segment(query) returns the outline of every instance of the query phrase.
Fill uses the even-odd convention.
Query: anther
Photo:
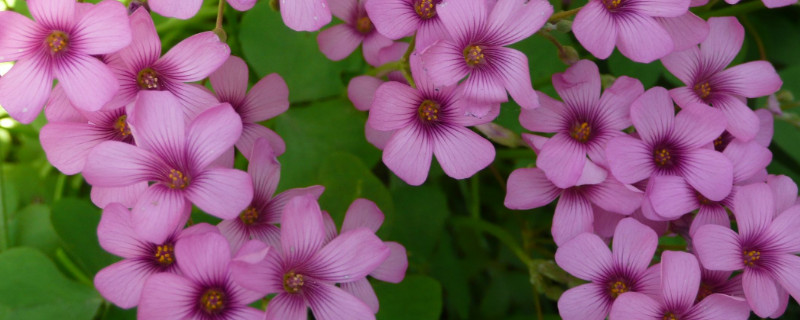
[[[223,292],[217,289],[212,289],[205,290],[205,293],[201,296],[200,303],[202,310],[209,314],[217,314],[224,310],[225,304],[225,296]]]
[[[424,100],[420,105],[418,109],[418,113],[420,120],[423,120],[423,122],[434,122],[439,120],[439,113],[440,105],[432,100]]]
[[[482,47],[477,45],[470,45],[465,48],[463,52],[464,57],[466,62],[470,67],[474,67],[485,62],[485,58]]]
[[[711,94],[711,87],[709,83],[710,82],[705,82],[701,83],[695,84],[693,88],[697,95],[702,99],[707,99]]]
[[[582,143],[586,143],[590,139],[591,133],[591,126],[586,122],[582,122],[580,123],[576,123],[571,127],[570,132],[570,136],[577,141]]]
[[[283,286],[286,292],[291,293],[298,293],[304,284],[304,278],[302,274],[296,274],[293,270],[284,275],[283,280]]]
[[[436,14],[434,0],[419,0],[414,4],[414,8],[419,17],[423,19],[428,19],[433,18]]]
[[[66,49],[68,45],[69,41],[68,37],[64,32],[60,31],[52,31],[45,41],[50,49],[51,53],[57,53],[62,51]]]
[[[141,89],[146,90],[159,90],[163,84],[160,80],[157,72],[150,68],[145,68],[138,73],[137,78],[137,83]]]

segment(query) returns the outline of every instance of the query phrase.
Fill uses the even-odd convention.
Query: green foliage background
[[[504,208],[505,180],[513,169],[534,165],[535,153],[520,144],[512,148],[498,145],[496,162],[470,179],[458,181],[445,176],[435,162],[425,185],[411,188],[392,174],[380,161],[381,153],[364,139],[364,125],[368,114],[355,110],[344,93],[349,79],[369,70],[358,51],[343,61],[330,62],[317,49],[316,34],[289,31],[267,1],[260,1],[250,12],[242,13],[226,8],[224,25],[233,54],[245,58],[251,69],[251,84],[269,73],[278,72],[288,83],[292,105],[287,113],[265,123],[286,140],[287,152],[279,158],[283,167],[279,190],[322,183],[327,189],[319,201],[339,225],[351,200],[361,197],[375,201],[387,216],[379,234],[383,239],[401,242],[409,252],[408,277],[400,284],[373,282],[381,304],[377,319],[559,319],[555,301],[564,290],[579,283],[552,263],[555,246],[549,233],[554,205],[518,213]],[[49,165],[38,141],[38,130],[46,123],[42,116],[29,126],[0,121],[0,216],[0,319],[135,319],[135,310],[121,310],[104,301],[92,286],[92,278],[97,271],[119,259],[101,250],[95,234],[101,211],[89,201],[89,187],[80,176],[66,177]],[[747,29],[747,39],[736,63],[766,58],[774,64],[784,81],[784,89],[800,95],[800,6],[767,11],[759,1],[748,1],[732,7],[721,2],[711,10],[701,7],[694,10],[702,16],[737,15]],[[776,118],[771,173],[785,174],[800,182],[800,123],[796,101],[785,101],[786,115]],[[556,97],[550,83],[551,74],[566,70],[555,45],[539,34],[513,46],[527,54],[534,87]],[[166,50],[189,35],[214,28],[217,2],[208,0],[197,16],[187,21],[154,17]],[[597,62],[605,74],[637,76],[647,87],[658,85],[672,87],[681,84],[657,62],[646,65],[636,64],[616,53],[609,60]],[[512,102],[505,104],[496,123],[517,133],[524,132],[518,122],[519,107]],[[551,33],[562,45],[574,45],[583,58],[593,58],[578,46],[571,34]],[[578,7],[586,2],[551,0],[557,11]],[[660,250],[686,245],[679,238],[663,237]],[[794,301],[784,319],[800,318],[800,309]],[[195,211],[193,221],[217,222],[214,218]],[[25,3],[18,0],[12,9],[27,15]],[[764,107],[765,99],[751,100],[753,108]],[[247,163],[240,156],[236,167],[245,168]]]

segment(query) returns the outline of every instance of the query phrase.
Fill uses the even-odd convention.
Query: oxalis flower
[[[157,243],[163,242],[176,226],[182,225],[189,219],[184,209],[193,203],[203,211],[224,219],[236,218],[252,200],[253,192],[250,176],[241,171],[210,166],[214,161],[231,148],[241,133],[241,119],[228,104],[223,104],[205,111],[186,127],[178,100],[167,92],[145,92],[140,95],[136,103],[134,136],[139,146],[113,141],[103,142],[91,151],[83,173],[88,183],[103,187],[121,187],[145,181],[153,182],[139,199],[133,209],[133,221],[136,232],[146,240]]]
[[[58,80],[70,101],[78,107],[87,110],[98,110],[116,94],[119,85],[110,69],[94,56],[112,53],[128,45],[131,41],[131,30],[126,10],[122,4],[117,1],[106,0],[88,8],[82,14],[77,14],[75,0],[32,0],[27,3],[35,22],[16,12],[0,11],[0,27],[3,31],[0,41],[0,62],[17,60],[13,68],[0,79],[0,104],[15,119],[23,123],[30,123],[37,117],[52,90],[54,78]]]
[[[592,61],[582,60],[568,68],[566,72],[553,75],[553,86],[565,102],[564,103],[551,99],[541,92],[538,96],[543,108],[529,109],[522,109],[520,120],[522,126],[532,131],[554,133],[556,134],[541,147],[536,164],[556,186],[563,189],[574,186],[580,176],[589,155],[592,160],[605,166],[605,148],[608,141],[615,137],[624,135],[621,130],[631,126],[629,112],[631,103],[644,92],[641,82],[636,79],[623,76],[618,78],[610,88],[601,96],[601,85],[599,69]]]
[[[605,59],[610,56],[616,46],[623,55],[636,62],[648,63],[661,58],[673,52],[674,44],[669,32],[654,18],[659,17],[679,17],[685,15],[688,11],[691,0],[591,0],[577,13],[572,26],[572,30],[578,40],[587,50],[600,59]]]
[[[764,61],[749,62],[725,69],[733,60],[741,48],[744,38],[744,29],[735,17],[709,18],[710,33],[706,40],[701,43],[700,48],[692,47],[686,50],[673,53],[662,59],[662,63],[669,71],[683,82],[687,86],[673,89],[669,92],[677,104],[683,108],[700,103],[709,105],[722,111],[726,120],[726,130],[734,136],[746,142],[754,138],[759,130],[759,118],[746,104],[746,99],[764,96],[774,93],[781,87],[782,82],[771,63]]]
[[[338,24],[320,32],[317,37],[317,42],[322,53],[331,60],[338,61],[343,59],[350,55],[363,42],[362,50],[365,61],[373,66],[379,66],[381,61],[380,55],[383,48],[392,45],[393,41],[376,31],[364,7],[366,0],[337,0],[331,2],[332,14],[346,23]]]
[[[494,160],[495,152],[492,143],[465,127],[490,121],[497,114],[489,115],[482,119],[465,116],[462,107],[466,102],[457,96],[455,86],[435,87],[421,69],[418,56],[414,54],[411,58],[412,73],[417,89],[401,83],[392,81],[382,84],[376,91],[367,124],[378,130],[385,131],[397,130],[388,141],[383,153],[383,162],[399,177],[410,185],[420,185],[426,180],[430,166],[432,155],[435,154],[442,168],[447,175],[460,180],[469,177],[490,164]],[[494,106],[495,110],[499,111],[499,106]]]
[[[370,0],[365,5],[367,12],[370,16],[375,27],[380,33],[389,38],[396,40],[415,33],[415,47],[422,51],[438,40],[450,37],[436,11],[436,7],[442,0]]]
[[[620,295],[611,310],[609,320],[642,320],[646,319],[659,320],[734,320],[739,319],[744,320],[749,318],[749,309],[744,299],[721,294],[712,294],[706,297],[700,303],[695,303],[700,285],[701,276],[700,267],[696,258],[691,253],[672,251],[664,251],[660,265],[662,299],[654,299],[644,294],[636,292],[628,292]]]
[[[657,235],[653,230],[632,218],[626,218],[618,223],[613,237],[612,252],[599,236],[589,233],[583,233],[558,248],[555,255],[555,260],[560,267],[574,276],[592,282],[569,289],[560,296],[558,303],[559,313],[564,320],[604,320],[620,296],[628,292],[639,292],[654,297],[660,295],[660,267],[656,266],[648,268],[658,243]]]
[[[386,260],[391,250],[367,228],[360,228],[343,233],[324,245],[326,231],[322,213],[316,201],[311,196],[300,196],[291,199],[285,208],[281,221],[280,244],[270,248],[262,242],[255,240],[246,243],[233,262],[234,280],[243,287],[265,294],[277,293],[267,308],[266,320],[301,320],[306,318],[308,305],[317,319],[323,320],[336,319],[375,319],[372,310],[364,302],[333,284],[351,282],[364,278]]]
[[[103,249],[124,259],[109,266],[99,271],[94,278],[94,284],[98,291],[107,299],[122,308],[130,308],[138,305],[145,282],[151,275],[164,272],[179,274],[174,247],[177,241],[183,238],[208,232],[220,233],[215,226],[203,223],[184,229],[179,225],[163,243],[155,243],[142,239],[133,229],[130,211],[122,205],[114,203],[105,208],[97,230],[98,240]]]
[[[795,254],[800,253],[800,235],[796,232],[800,226],[800,206],[795,205],[776,215],[776,208],[774,196],[769,186],[763,183],[755,183],[741,188],[734,197],[732,209],[738,226],[738,233],[727,227],[715,225],[707,225],[700,227],[693,237],[692,243],[703,266],[711,270],[730,271],[742,270],[742,283],[745,297],[754,313],[761,317],[779,317],[785,307],[786,291],[797,300],[800,296],[800,258]]]
[[[507,102],[509,93],[522,108],[534,108],[540,105],[531,84],[527,58],[522,52],[505,47],[528,37],[541,28],[553,11],[552,6],[545,0],[500,0],[491,8],[485,0],[458,0],[456,1],[444,1],[436,6],[436,10],[450,36],[448,40],[441,40],[428,48],[422,54],[422,60],[426,71],[436,85],[454,85],[466,76],[469,76],[460,86],[461,93],[466,100],[477,102],[466,105],[465,111],[478,117],[486,115],[491,109],[491,103]]]
[[[261,138],[255,142],[247,169],[253,181],[253,199],[248,207],[235,218],[224,220],[217,225],[231,244],[232,249],[236,251],[248,240],[255,239],[270,243],[278,243],[280,238],[280,229],[276,226],[280,221],[286,203],[294,196],[309,195],[316,199],[324,192],[324,186],[313,186],[305,188],[290,189],[275,195],[280,178],[280,164],[266,139]]]
[[[665,88],[656,87],[647,91],[640,97],[634,101],[631,107],[631,119],[640,139],[627,136],[616,137],[609,142],[606,151],[607,158],[612,174],[623,183],[633,184],[655,175],[677,176],[686,181],[705,198],[714,201],[721,201],[731,192],[733,179],[732,164],[724,155],[710,148],[712,142],[724,131],[724,124],[717,120],[723,116],[719,111],[703,105],[698,105],[684,109],[675,116],[674,106]],[[652,190],[648,188],[647,198],[652,197]]]
[[[169,320],[174,319],[231,320],[259,320],[264,318],[264,311],[247,306],[264,296],[259,293],[247,290],[232,281],[231,268],[231,252],[228,244],[224,237],[215,232],[209,232],[180,238],[174,246],[174,254],[180,274],[161,273],[150,276],[144,286],[137,314],[139,319]]]

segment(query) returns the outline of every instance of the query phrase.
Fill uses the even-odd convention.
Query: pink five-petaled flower
[[[704,105],[697,105],[684,109],[675,116],[674,106],[665,88],[656,87],[647,91],[633,102],[631,109],[631,119],[640,139],[627,136],[616,137],[609,142],[606,150],[608,163],[612,173],[618,180],[624,183],[632,184],[656,175],[665,175],[681,177],[705,198],[712,201],[721,201],[731,192],[733,179],[732,164],[724,155],[710,148],[713,142],[724,131],[724,124],[718,121],[721,116],[719,111]],[[648,187],[646,197],[651,198],[652,194]]]
[[[360,228],[367,228],[376,233],[384,221],[384,215],[373,201],[360,198],[353,201],[346,213],[342,224],[341,231],[343,233]],[[389,257],[373,271],[369,275],[378,280],[393,283],[399,283],[404,279],[408,264],[408,258],[404,246],[396,242],[384,242],[391,250]],[[367,304],[375,314],[379,309],[379,301],[367,277],[350,282],[342,283],[340,287]],[[329,216],[325,216],[326,229],[329,237],[328,241],[334,239],[337,234],[335,224]]]
[[[559,313],[564,320],[600,320],[605,319],[618,297],[627,292],[639,292],[652,296],[658,296],[660,287],[660,268],[656,266],[648,268],[658,244],[658,238],[653,230],[632,218],[626,218],[619,222],[615,231],[612,244],[613,252],[609,250],[607,244],[596,235],[589,233],[581,234],[557,249],[555,260],[559,266],[574,276],[592,282],[569,289],[560,296],[558,303]]]
[[[92,56],[112,53],[128,45],[131,41],[131,30],[126,11],[120,2],[107,0],[93,6],[78,15],[75,0],[29,0],[28,5],[35,23],[18,13],[4,10],[0,14],[0,61],[17,61],[8,73],[0,79],[0,104],[15,119],[23,123],[29,123],[36,118],[51,92],[54,78],[58,80],[71,102],[79,108],[87,110],[98,110],[116,94],[119,85],[110,69],[103,62]]]
[[[218,104],[216,98],[202,87],[188,84],[206,78],[228,59],[231,49],[212,32],[205,32],[194,35],[180,42],[161,57],[161,43],[149,12],[143,8],[139,8],[131,16],[130,20],[134,35],[130,45],[111,56],[109,64],[115,73],[120,84],[119,94],[106,106],[112,108],[127,105],[136,100],[137,94],[144,91],[168,91],[180,99],[187,121],[192,119],[207,108]]]
[[[209,79],[220,102],[228,102],[242,118],[242,134],[235,146],[249,160],[256,139],[263,137],[267,139],[276,156],[280,156],[285,150],[285,143],[278,134],[258,123],[272,118],[286,111],[289,107],[288,88],[281,76],[275,73],[266,76],[260,80],[247,93],[248,79],[248,69],[246,63],[239,57],[232,56],[210,76]]]
[[[343,233],[325,245],[326,231],[322,213],[313,197],[307,195],[292,198],[286,206],[281,219],[280,244],[270,248],[260,241],[252,240],[243,246],[233,263],[234,280],[243,287],[265,294],[277,293],[268,306],[266,320],[303,320],[307,318],[307,304],[316,318],[320,320],[341,319],[375,319],[372,310],[362,301],[338,287],[334,283],[347,283],[364,278],[386,260],[391,250],[368,228],[360,228]]]
[[[263,297],[262,294],[245,289],[232,281],[231,262],[231,251],[225,238],[215,231],[181,238],[174,245],[174,255],[180,274],[168,273],[158,273],[149,277],[143,288],[138,310],[138,319],[170,320],[174,319],[233,320],[261,320],[264,316],[264,311],[250,307],[249,304]]]
[[[661,24],[656,21],[655,17],[678,17],[687,14],[691,0],[590,0],[576,15],[572,28],[573,32],[581,44],[595,56],[601,59],[607,59],[613,51],[615,45],[623,55],[637,62],[648,63],[661,58],[673,52],[674,44],[670,35]]]
[[[390,81],[383,84],[376,91],[367,124],[378,130],[385,131],[397,130],[385,146],[382,159],[386,166],[407,183],[411,185],[420,185],[426,180],[430,166],[432,155],[435,154],[443,170],[448,176],[458,179],[463,179],[471,176],[491,163],[496,155],[492,143],[465,127],[490,121],[493,117],[487,115],[484,120],[466,116],[462,113],[463,97],[459,99],[455,86],[435,87],[421,69],[418,57],[415,53],[411,58],[412,73],[417,89],[401,83]],[[499,106],[494,106],[494,110],[499,110]]]
[[[700,227],[693,237],[693,245],[703,266],[711,270],[732,271],[744,269],[742,283],[745,297],[755,314],[761,317],[777,317],[783,300],[787,298],[784,290],[793,296],[796,300],[800,299],[800,258],[795,254],[800,253],[800,235],[797,231],[800,227],[800,206],[791,206],[776,217],[776,208],[773,194],[769,186],[763,183],[756,183],[739,188],[734,198],[732,207],[738,227],[738,234],[730,228],[716,225],[707,225]]]
[[[391,39],[399,39],[415,33],[416,49],[423,50],[438,40],[449,36],[436,12],[436,7],[442,0],[369,0],[365,6],[378,32]]]
[[[215,226],[203,223],[184,229],[180,225],[163,243],[154,243],[140,238],[133,230],[130,211],[119,204],[112,204],[105,208],[97,231],[98,239],[101,246],[107,251],[125,259],[115,263],[99,271],[94,279],[95,287],[106,299],[123,308],[130,308],[138,305],[143,287],[148,277],[154,274],[164,272],[179,273],[174,252],[175,243],[179,240],[192,235],[210,232],[220,233]]]
[[[608,176],[607,172],[590,161],[586,161],[583,172],[576,186],[564,189],[559,188],[547,179],[543,171],[538,168],[521,168],[512,172],[508,179],[508,191],[504,203],[506,207],[516,210],[525,210],[545,206],[560,196],[553,218],[551,233],[556,244],[560,246],[583,232],[593,232],[594,214],[598,207],[605,211],[622,215],[630,215],[639,207],[643,193],[634,191]]]
[[[138,146],[112,141],[103,142],[92,150],[83,172],[85,178],[92,186],[119,187],[146,181],[153,182],[135,204],[133,210],[134,229],[142,238],[155,243],[163,242],[176,227],[185,223],[189,217],[183,209],[191,205],[189,201],[207,213],[225,219],[235,218],[252,201],[253,191],[251,179],[247,173],[233,169],[212,167],[212,163],[234,144],[241,132],[241,119],[227,103],[209,109],[201,114],[187,126],[184,125],[184,118],[177,99],[167,92],[143,92],[137,100],[133,134]]]
[[[609,316],[609,320],[746,320],[749,316],[749,309],[744,299],[716,293],[705,297],[700,303],[695,303],[701,280],[700,266],[696,258],[691,253],[672,251],[664,251],[660,265],[661,273],[661,287],[662,295],[661,299],[654,299],[644,294],[636,292],[629,292],[621,294],[612,308]]]
[[[630,104],[644,92],[642,84],[636,79],[622,76],[601,96],[601,83],[599,70],[593,62],[586,60],[581,60],[569,68],[566,72],[553,75],[553,86],[565,102],[561,103],[543,94],[538,95],[542,107],[530,110],[522,109],[519,122],[527,129],[538,132],[557,133],[543,145],[537,160],[537,165],[555,185],[562,189],[574,186],[581,174],[588,155],[595,162],[605,166],[605,150],[607,142],[615,137],[623,135],[622,130],[630,126]]]
[[[316,199],[324,192],[324,186],[314,186],[303,188],[289,189],[274,196],[280,179],[280,167],[275,154],[266,140],[262,138],[255,142],[251,157],[248,166],[248,171],[253,181],[253,198],[249,206],[237,217],[220,222],[218,226],[229,241],[233,250],[237,251],[244,243],[252,238],[269,243],[279,242],[280,230],[275,224],[280,223],[284,207],[291,198],[302,195],[310,195]]]
[[[320,32],[317,37],[319,47],[323,54],[331,60],[338,61],[347,57],[363,42],[363,57],[370,65],[379,66],[381,49],[390,45],[394,42],[376,31],[364,7],[365,0],[335,0],[330,2],[333,15],[344,21],[344,24],[338,24]]]
[[[782,86],[782,81],[771,64],[766,61],[753,61],[725,69],[733,60],[741,48],[744,38],[744,29],[735,17],[709,18],[710,33],[699,49],[695,46],[683,51],[675,52],[663,58],[662,63],[669,71],[683,82],[687,86],[673,89],[669,92],[677,104],[683,108],[696,103],[708,104],[722,111],[727,121],[727,131],[736,137],[746,142],[754,138],[759,130],[759,118],[746,104],[746,99],[769,95],[777,91]]]
[[[500,0],[492,7],[484,0],[451,0],[442,2],[436,6],[436,10],[450,36],[450,40],[441,40],[428,48],[421,54],[425,70],[436,85],[454,85],[467,75],[467,79],[459,85],[463,98],[478,103],[470,103],[464,111],[479,117],[486,115],[491,109],[491,103],[505,102],[509,99],[506,90],[522,108],[534,108],[539,106],[538,98],[531,84],[527,57],[520,51],[504,47],[526,38],[541,28],[553,11],[552,6],[545,0]]]

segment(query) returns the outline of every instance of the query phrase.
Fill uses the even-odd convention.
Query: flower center
[[[577,141],[582,143],[586,143],[590,139],[591,133],[591,126],[586,122],[579,122],[581,123],[576,123],[571,127],[570,132],[570,136]]]
[[[366,16],[364,16],[356,20],[356,28],[360,33],[365,34],[369,33],[373,30],[373,26],[370,19]]]
[[[52,31],[46,39],[46,43],[50,49],[51,53],[57,53],[62,51],[66,49],[69,43],[69,38],[64,32],[60,31]]]
[[[418,109],[418,113],[419,117],[423,122],[427,121],[428,122],[435,122],[439,120],[439,113],[440,105],[434,101],[425,99],[420,105]]]
[[[285,274],[283,278],[283,286],[286,292],[293,294],[299,292],[304,284],[304,276],[301,274],[297,274],[293,271],[289,271],[291,272]]]
[[[663,317],[663,320],[679,320],[678,316],[671,312],[667,312]]]
[[[712,287],[706,284],[701,282],[695,302],[698,303],[707,297],[714,293]]]
[[[669,149],[664,147],[655,149],[654,154],[653,152],[654,162],[660,167],[669,167],[673,165],[673,158]]]
[[[115,131],[120,135],[123,139],[129,136],[131,133],[130,127],[127,124],[127,115],[122,115],[115,121],[114,126]]]
[[[220,290],[213,288],[206,290],[200,299],[200,305],[202,310],[206,313],[211,315],[220,313],[224,309],[225,305],[225,294]]]
[[[185,175],[180,171],[174,169],[170,169],[170,173],[169,173],[168,177],[170,181],[166,185],[172,189],[182,189],[186,188],[189,184],[189,177]]]
[[[171,243],[167,243],[160,245],[156,246],[154,255],[156,262],[163,267],[167,267],[171,265],[175,262],[174,247]]]
[[[718,138],[713,141],[715,151],[723,152],[727,146],[728,146],[732,139],[732,136],[726,131],[725,130]]]
[[[258,212],[254,207],[250,206],[242,212],[239,217],[241,221],[246,225],[252,225],[257,221],[259,217],[259,213]]]
[[[749,267],[754,267],[757,261],[760,260],[760,251],[754,250],[743,250],[743,260],[745,265]]]
[[[693,89],[697,94],[703,100],[707,98],[711,95],[711,87],[709,83],[710,82],[702,82],[704,83],[699,83],[695,85],[694,85]]]
[[[137,78],[137,83],[141,89],[146,90],[160,90],[162,85],[159,80],[159,76],[157,72],[150,68],[145,68],[138,73]]]
[[[622,2],[622,0],[603,0],[603,2],[606,7],[606,8],[611,10],[619,8]]]
[[[423,19],[428,19],[433,18],[436,14],[436,12],[434,4],[434,0],[419,0],[414,4],[414,8],[417,14]]]
[[[470,67],[474,67],[480,64],[485,63],[485,57],[483,53],[482,54],[483,49],[481,46],[475,45],[470,45],[465,48],[463,52],[464,57],[466,62]]]
[[[622,280],[617,280],[617,281],[609,283],[608,289],[609,293],[612,298],[612,299],[616,299],[617,297],[623,293],[630,291],[630,288],[626,282]]]
[[[695,194],[698,201],[701,205],[710,205],[715,203],[715,202],[708,199],[701,194],[699,192],[695,191]]]

